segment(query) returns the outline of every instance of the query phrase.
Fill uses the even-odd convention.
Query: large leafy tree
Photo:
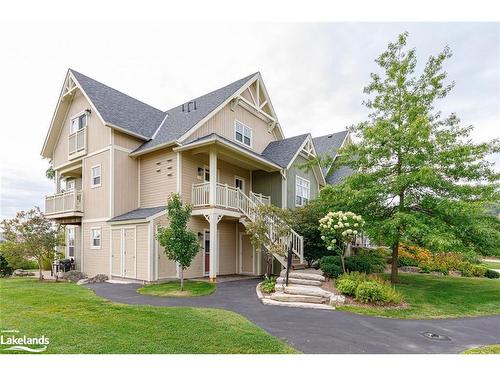
[[[398,249],[401,243],[412,243],[427,247],[433,251],[471,251],[495,254],[500,254],[500,226],[498,218],[491,214],[491,205],[499,200],[498,188],[499,174],[494,171],[493,166],[486,158],[489,154],[499,151],[498,140],[476,144],[469,139],[473,127],[461,125],[455,113],[445,117],[435,107],[436,100],[445,98],[453,87],[454,83],[446,83],[447,75],[442,66],[452,55],[448,46],[436,56],[430,56],[420,74],[416,73],[417,61],[416,50],[406,48],[408,34],[404,33],[375,60],[381,70],[381,74],[371,73],[371,83],[364,90],[371,98],[364,103],[371,110],[369,120],[350,128],[356,141],[343,147],[339,153],[341,157],[335,161],[336,167],[349,166],[356,172],[339,185],[325,189],[320,200],[333,203],[336,209],[348,209],[362,215],[366,221],[366,230],[373,239],[392,248],[392,267],[391,280],[396,282]]]
[[[51,221],[45,217],[38,207],[30,210],[18,212],[13,219],[6,219],[1,222],[1,227],[6,241],[2,249],[7,253],[24,258],[32,258],[36,259],[39,269],[39,279],[43,280],[42,265],[44,259],[53,260],[56,253],[56,246],[63,244],[63,237],[59,228]]]
[[[163,245],[165,254],[168,259],[178,263],[180,267],[180,290],[183,291],[184,281],[184,270],[190,266],[193,259],[200,250],[201,246],[195,233],[188,229],[187,224],[191,217],[192,208],[189,204],[185,204],[181,199],[179,194],[173,194],[168,198],[167,209],[167,215],[169,222],[169,227],[161,227],[158,229],[157,238],[162,247]]]

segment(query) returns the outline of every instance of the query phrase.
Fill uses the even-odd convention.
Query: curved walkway
[[[500,342],[500,315],[495,316],[460,319],[422,320],[401,320],[363,316],[340,311],[317,310],[263,305],[256,296],[255,288],[259,280],[252,279],[219,283],[216,292],[209,296],[190,298],[170,298],[140,295],[136,290],[142,285],[134,284],[116,284],[106,283],[86,285],[98,295],[110,300],[123,303],[162,306],[184,306],[222,308],[240,313],[271,334],[285,341],[304,353],[458,353],[470,347],[486,345]],[[422,332],[431,332],[447,336],[449,340],[433,340],[422,336]]]

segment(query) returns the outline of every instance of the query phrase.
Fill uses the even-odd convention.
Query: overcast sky
[[[85,20],[80,27],[70,27],[62,22],[4,20],[0,25],[2,56],[0,63],[1,135],[0,139],[1,193],[0,217],[11,217],[16,211],[38,205],[43,208],[44,196],[54,191],[54,185],[44,177],[48,162],[41,158],[40,153],[67,69],[72,68],[163,110],[222,86],[256,71],[261,71],[286,137],[310,131],[315,136],[342,130],[349,125],[366,119],[367,112],[362,105],[364,87],[369,81],[369,73],[377,69],[374,60],[397,35],[406,30],[410,32],[409,46],[415,46],[421,63],[431,54],[436,54],[447,44],[453,49],[454,56],[446,65],[450,80],[456,81],[456,88],[440,106],[446,112],[455,111],[465,123],[475,125],[474,140],[483,141],[500,136],[500,23],[417,23],[409,24],[387,23],[260,24],[230,23],[205,24],[185,22],[168,26],[158,22],[109,22]]]

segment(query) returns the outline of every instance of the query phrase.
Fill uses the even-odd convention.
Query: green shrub
[[[355,299],[361,302],[365,303],[369,303],[371,302],[376,303],[380,303],[384,302],[384,296],[383,285],[380,284],[374,281],[365,281],[360,283],[356,289],[355,295]]]
[[[357,286],[362,282],[367,280],[366,274],[357,272],[352,272],[348,273],[345,273],[339,276],[337,280],[335,285],[338,290],[342,293],[348,295],[354,296]]]
[[[335,264],[340,265],[341,263],[340,257],[338,256],[323,256],[320,260],[320,268],[322,265],[331,264]]]
[[[4,277],[12,275],[13,269],[6,259],[2,253],[0,253],[0,277]]]
[[[462,262],[457,268],[461,273],[463,277],[472,277],[473,275],[473,265],[470,263],[466,262]]]
[[[367,249],[360,249],[357,254],[350,256],[345,259],[345,264],[347,271],[353,272],[354,271],[368,273],[382,273],[384,270],[387,263],[387,258],[384,252],[374,249],[375,250]]]
[[[497,272],[493,270],[489,269],[487,269],[484,276],[488,278],[493,279],[500,278],[500,273]]]
[[[358,283],[354,280],[348,279],[342,279],[337,281],[335,285],[338,291],[345,295],[354,296],[357,288],[358,287]]]
[[[275,291],[276,279],[275,277],[269,277],[271,278],[266,277],[264,281],[262,282],[261,286],[261,290],[266,293],[272,293]]]
[[[484,277],[488,269],[486,267],[479,265],[473,265],[472,268],[472,275],[475,277]]]
[[[334,263],[322,263],[320,266],[321,270],[326,277],[331,278],[336,278],[343,273],[342,266]]]
[[[417,267],[419,266],[419,263],[417,259],[403,256],[404,257],[399,256],[397,261],[398,267],[410,266]]]

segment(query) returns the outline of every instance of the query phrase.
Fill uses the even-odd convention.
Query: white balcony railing
[[[68,144],[68,152],[69,156],[73,155],[77,153],[84,152],[86,149],[86,131],[87,127],[83,127],[83,128],[74,133],[73,133],[69,135]]]
[[[221,207],[235,209],[241,209],[241,198],[238,192],[239,189],[226,184],[216,183],[216,205]],[[192,204],[196,207],[209,205],[210,186],[209,182],[205,182],[192,185]],[[270,197],[252,192],[250,192],[250,196],[248,197],[255,205],[270,205]]]
[[[71,212],[82,212],[82,192],[79,190],[75,190],[73,191],[63,192],[57,194],[46,196],[45,203],[45,215],[61,214]]]

